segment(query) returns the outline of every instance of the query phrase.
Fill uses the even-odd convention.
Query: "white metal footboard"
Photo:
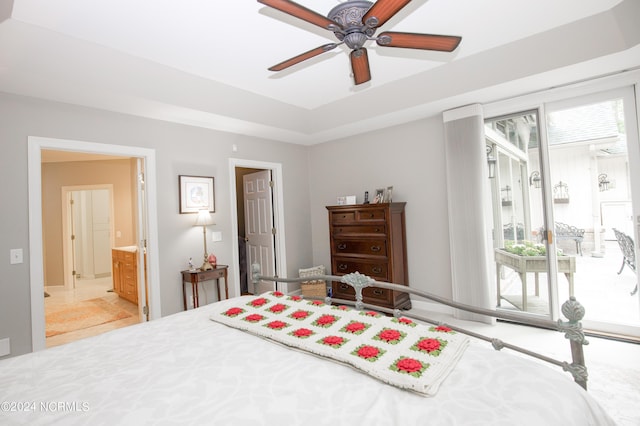
[[[329,297],[323,298],[327,304],[336,303],[355,306],[357,310],[370,309],[391,314],[397,317],[403,316],[432,324],[443,325],[441,322],[432,320],[421,315],[413,314],[397,309],[392,309],[363,303],[362,290],[367,287],[375,287],[413,294],[435,302],[468,312],[539,327],[551,329],[565,333],[565,338],[569,339],[572,353],[572,363],[560,361],[515,345],[454,326],[446,324],[451,329],[491,343],[494,349],[499,350],[507,348],[558,366],[571,373],[576,383],[586,390],[588,375],[584,357],[583,346],[588,344],[584,334],[580,320],[584,317],[585,312],[584,308],[573,296],[562,305],[562,312],[568,321],[559,320],[555,322],[550,320],[532,318],[526,319],[512,313],[481,308],[459,303],[419,290],[402,285],[378,281],[357,272],[341,276],[327,275],[299,278],[285,278],[264,276],[260,275],[260,264],[252,264],[252,280],[255,285],[260,281],[281,282],[300,282],[318,280],[342,282],[353,287],[355,291],[356,301],[351,301]]]

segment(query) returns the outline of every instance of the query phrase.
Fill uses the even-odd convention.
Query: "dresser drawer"
[[[371,208],[356,210],[356,216],[355,220],[359,222],[377,221],[384,222],[386,218],[386,209],[382,207],[378,208]]]
[[[355,210],[348,211],[335,211],[330,213],[330,222],[335,224],[342,223],[351,223],[355,222],[356,214]]]
[[[134,278],[132,279],[128,278],[122,279],[120,291],[119,290],[118,295],[134,303],[137,303],[138,293],[137,280]]]
[[[359,208],[331,211],[330,214],[330,222],[333,224],[356,223],[361,223],[376,222],[385,223],[386,219],[386,211],[384,207],[378,208]]]
[[[382,256],[387,257],[387,244],[385,239],[356,240],[350,239],[335,239],[333,243],[333,253],[338,256],[344,254],[365,255]]]
[[[363,289],[363,299],[364,303],[374,304],[379,303],[391,303],[392,299],[392,291],[387,289],[377,288],[370,288],[372,287]],[[355,289],[351,286],[347,284],[339,282],[333,282],[333,297],[349,300],[355,300]]]
[[[378,262],[359,259],[340,258],[336,257],[333,261],[332,270],[334,274],[342,275],[350,273],[357,272],[369,276],[375,280],[386,281],[389,279],[388,272],[388,264],[386,260]]]
[[[332,228],[332,233],[334,238],[339,238],[343,236],[351,236],[349,235],[358,236],[386,236],[386,227],[384,223],[381,224],[353,225],[334,225]]]

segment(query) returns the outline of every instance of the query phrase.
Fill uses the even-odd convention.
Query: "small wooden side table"
[[[198,285],[199,282],[211,280],[216,280],[216,287],[218,300],[221,300],[221,292],[219,279],[224,277],[225,297],[229,299],[228,290],[228,279],[227,277],[228,265],[216,265],[213,270],[202,271],[197,269],[195,270],[187,270],[181,271],[182,277],[183,300],[184,306],[184,310],[187,310],[186,284],[190,282],[192,289],[192,295],[194,308],[199,308]]]

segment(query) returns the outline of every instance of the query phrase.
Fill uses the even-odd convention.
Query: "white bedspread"
[[[484,343],[472,343],[454,370],[442,384],[436,397],[427,398],[387,385],[352,368],[297,351],[208,320],[214,307],[210,305],[151,322],[137,325],[48,350],[0,361],[0,424],[121,425],[137,424],[170,425],[410,425],[423,424],[446,425],[610,425],[615,424],[595,401],[566,374],[555,369],[486,347]],[[238,301],[222,301],[230,306]]]

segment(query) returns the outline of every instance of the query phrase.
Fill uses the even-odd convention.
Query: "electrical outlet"
[[[10,264],[19,264],[23,263],[23,250],[21,249],[11,249],[10,252]]]

